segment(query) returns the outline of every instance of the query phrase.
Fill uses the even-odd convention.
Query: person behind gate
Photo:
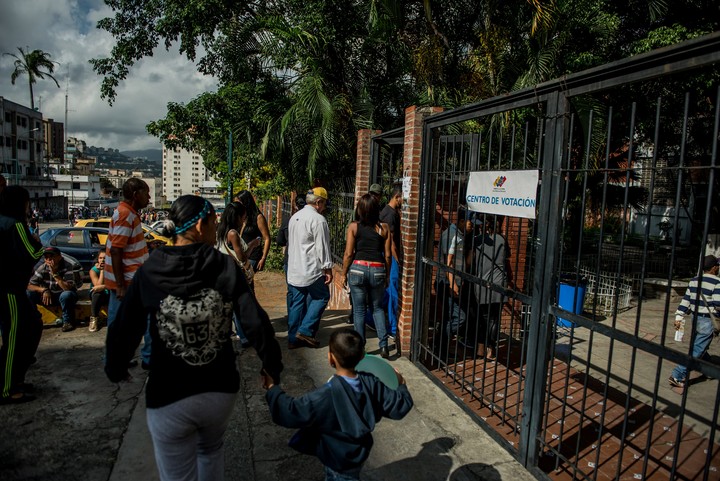
[[[400,220],[400,216],[399,212],[402,207],[402,191],[401,187],[395,187],[392,191],[390,199],[388,203],[382,210],[380,214],[380,222],[387,224],[389,227],[391,235],[391,249],[392,257],[388,287],[386,291],[388,300],[387,311],[388,309],[388,320],[390,335],[396,336],[397,324],[399,312],[400,284],[400,274],[403,264],[403,247],[401,241]]]

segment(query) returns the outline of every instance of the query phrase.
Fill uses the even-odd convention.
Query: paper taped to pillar
[[[477,212],[532,219],[536,218],[536,202],[539,171],[535,170],[516,170],[512,171],[500,171],[470,172],[466,198],[468,209]]]

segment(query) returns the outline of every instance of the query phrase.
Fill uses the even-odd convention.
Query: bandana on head
[[[197,221],[201,219],[205,219],[208,215],[210,211],[211,205],[206,199],[205,204],[199,213],[181,226],[175,229],[175,234],[181,234],[185,232],[191,228]]]

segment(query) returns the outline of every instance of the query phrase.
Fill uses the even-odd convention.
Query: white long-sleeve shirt
[[[312,284],[323,275],[325,269],[331,269],[333,264],[330,246],[329,228],[326,219],[311,205],[307,205],[290,218],[288,229],[288,265],[287,280],[289,284],[298,287],[306,287]]]

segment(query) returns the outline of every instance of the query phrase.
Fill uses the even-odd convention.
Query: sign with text
[[[469,179],[466,197],[468,209],[477,212],[535,219],[536,215],[536,206],[537,188],[539,177],[539,170],[516,170],[515,171],[471,172]]]

